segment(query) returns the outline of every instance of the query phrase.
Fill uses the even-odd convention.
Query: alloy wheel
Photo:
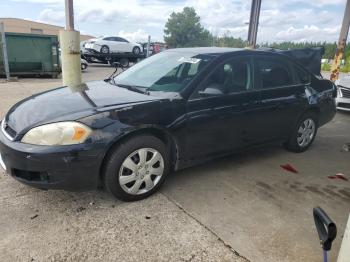
[[[128,156],[123,162],[120,168],[119,173],[119,183],[121,187],[126,193],[134,195],[138,195],[146,193],[153,189],[159,182],[164,172],[164,161],[162,155],[157,150],[150,148],[142,148],[135,151]]]
[[[101,49],[101,53],[104,53],[105,54],[109,53],[109,48],[107,46],[103,46]]]
[[[135,47],[133,51],[135,55],[138,55],[140,52],[140,48],[136,47]]]
[[[315,135],[316,127],[316,125],[313,119],[309,118],[302,122],[298,130],[297,142],[300,147],[305,147],[309,145],[313,139]]]

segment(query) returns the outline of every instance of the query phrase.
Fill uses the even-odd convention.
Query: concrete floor
[[[338,113],[333,121],[320,129],[317,137],[309,151],[300,154],[290,153],[279,147],[262,148],[257,150],[241,153],[200,166],[181,171],[174,174],[167,180],[162,190],[165,195],[179,204],[190,214],[212,230],[239,253],[253,261],[321,261],[322,253],[318,241],[312,214],[312,207],[321,206],[338,225],[338,237],[335,241],[330,261],[336,261],[342,237],[350,210],[350,182],[341,180],[332,180],[327,177],[341,172],[350,180],[350,152],[342,151],[343,144],[350,142],[350,114]],[[285,171],[279,166],[288,163],[292,165],[300,172],[296,174]]]
[[[338,224],[338,236],[331,253],[331,259],[335,260],[350,209],[350,181],[333,180],[327,177],[336,173],[343,173],[350,179],[350,153],[342,150],[343,145],[350,142],[350,114],[338,113],[333,121],[320,129],[313,146],[307,152],[300,154],[290,153],[279,147],[268,147],[238,154],[185,170],[170,175],[160,193],[148,199],[135,203],[124,203],[114,200],[109,194],[97,191],[81,193],[69,193],[61,191],[40,191],[21,185],[4,174],[0,174],[0,249],[0,261],[58,261],[76,261],[80,260],[103,261],[115,260],[126,261],[246,261],[233,250],[252,261],[321,261],[322,255],[312,217],[312,207],[320,205]],[[59,85],[60,80],[26,79],[16,83],[0,84],[0,118],[17,101],[31,94]],[[101,79],[113,71],[110,67],[89,67],[83,78],[87,80]],[[279,165],[291,163],[300,173],[294,174],[283,170]]]
[[[22,185],[8,176],[0,169],[0,262],[25,261],[162,261],[232,261],[242,262],[246,261],[214,234],[162,194],[157,194],[143,201],[132,203],[125,203],[118,201],[106,192],[96,191],[76,193],[60,191],[41,191]],[[14,103],[32,94],[62,85],[60,79],[22,79],[17,82],[5,83],[0,83],[0,120]],[[84,81],[102,79],[111,74],[114,69],[104,66],[91,66],[83,75]]]

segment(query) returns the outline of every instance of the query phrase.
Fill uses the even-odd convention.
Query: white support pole
[[[3,54],[3,61],[6,77],[7,81],[10,81],[10,74],[7,51],[6,39],[4,25],[2,21],[0,24],[0,26],[1,42]]]
[[[76,88],[82,85],[81,65],[80,50],[80,35],[79,31],[75,31],[74,28],[73,2],[74,0],[65,0],[66,8],[66,30],[61,30],[60,33],[61,61],[62,59],[62,77],[63,85],[66,85],[71,88]]]
[[[146,57],[149,57],[150,53],[150,47],[151,37],[149,34],[148,39],[147,48]]]
[[[349,262],[350,260],[350,214],[349,217],[343,238],[340,250],[339,251],[337,262]]]

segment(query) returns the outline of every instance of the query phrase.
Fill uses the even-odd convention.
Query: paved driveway
[[[332,180],[327,177],[342,172],[350,179],[350,153],[342,150],[343,145],[350,142],[350,114],[338,113],[333,121],[320,129],[314,144],[309,151],[301,154],[290,153],[279,147],[268,147],[238,154],[175,173],[170,175],[160,193],[146,200],[135,203],[123,203],[115,200],[109,194],[98,191],[79,193],[69,193],[61,191],[41,191],[21,185],[0,171],[0,261],[206,261],[246,261],[234,251],[252,261],[320,261],[322,256],[312,218],[312,208],[318,205],[324,208],[338,224],[339,232],[332,254],[332,260],[336,258],[345,224],[350,211],[350,181]],[[0,84],[0,118],[17,101],[29,95],[60,85],[60,80],[26,79],[16,83]],[[108,67],[91,67],[82,75],[85,80],[102,79],[114,70]],[[280,164],[292,164],[300,173],[294,174],[281,169]]]
[[[253,261],[321,261],[322,257],[312,216],[312,207],[321,206],[338,223],[338,237],[334,245],[331,258],[335,261],[350,210],[350,152],[342,151],[344,143],[350,143],[350,114],[338,112],[334,120],[320,129],[314,144],[309,151],[298,154],[288,152],[280,147],[269,147],[242,153],[173,174],[162,189],[163,194],[179,204],[190,214],[215,232],[228,244],[241,254]],[[280,166],[288,163],[295,167],[300,172],[296,174],[283,170]],[[327,177],[338,173],[344,173],[349,181],[333,180]]]
[[[0,262],[23,261],[160,261],[247,261],[238,255],[213,233],[193,218],[162,194],[157,194],[146,200],[133,203],[124,203],[116,200],[109,194],[99,191],[72,193],[61,191],[42,191],[22,185],[8,176],[0,170]],[[60,85],[60,79],[23,79],[18,82],[8,83],[0,83],[0,119],[15,102],[32,94],[52,88]],[[85,80],[103,79],[113,71],[111,67],[98,66],[90,68],[82,75]]]

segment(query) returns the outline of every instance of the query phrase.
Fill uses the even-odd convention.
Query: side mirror
[[[317,207],[313,209],[313,214],[316,227],[319,236],[321,247],[322,247],[324,251],[329,251],[331,248],[333,240],[336,238],[337,233],[337,229],[336,225],[320,207]]]
[[[225,94],[220,90],[215,88],[208,87],[203,90],[198,92],[199,96],[206,97],[213,96],[217,96]]]

